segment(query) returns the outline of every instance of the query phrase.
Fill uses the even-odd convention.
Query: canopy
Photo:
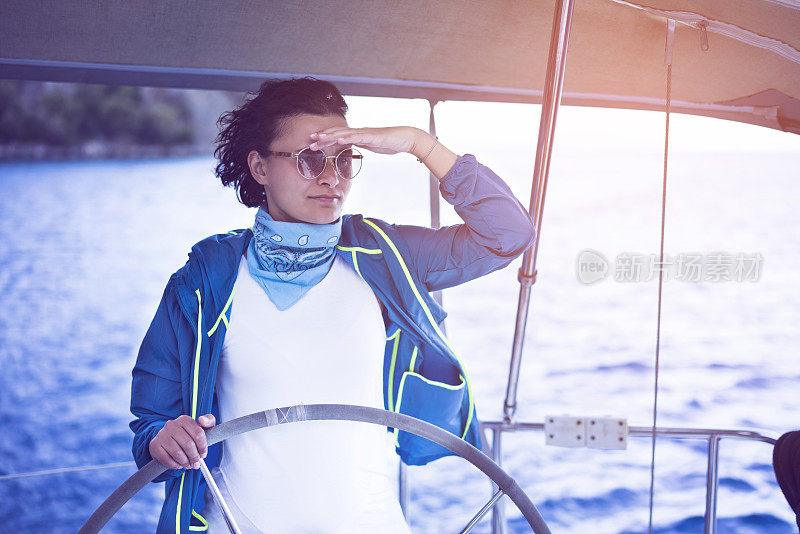
[[[553,1],[424,0],[399,2],[390,0],[250,1],[141,0],[134,2],[103,2],[76,0],[69,2],[4,0],[0,5],[0,77],[60,81],[244,90],[254,89],[264,77],[312,75],[335,82],[346,94],[454,100],[541,102],[554,7]],[[562,104],[641,109],[663,109],[666,94],[665,49],[668,17],[677,21],[673,53],[672,110],[751,123],[800,134],[800,2],[796,0],[582,0],[575,3],[564,80]]]

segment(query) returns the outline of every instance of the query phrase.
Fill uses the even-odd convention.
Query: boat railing
[[[706,441],[708,446],[707,455],[705,520],[704,534],[716,534],[716,524],[718,477],[719,443],[723,439],[731,439],[759,441],[774,445],[777,439],[753,431],[730,429],[662,427],[655,429],[643,426],[630,426],[627,434],[632,437],[652,439],[654,434],[658,437],[673,439],[701,439]],[[502,466],[502,433],[507,432],[532,431],[544,431],[545,424],[529,422],[482,421],[481,426],[492,433],[492,443],[487,452],[497,464]],[[505,534],[506,526],[502,500],[494,505],[492,519],[492,534]],[[492,494],[497,490],[492,483]],[[408,508],[402,502],[404,510]],[[405,479],[402,473],[400,479]]]

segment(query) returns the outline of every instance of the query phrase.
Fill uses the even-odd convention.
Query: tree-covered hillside
[[[220,113],[235,105],[241,95],[217,92],[175,89],[71,84],[2,80],[0,84],[0,159],[35,159],[55,157],[108,157],[202,153],[211,153],[211,144],[215,131],[214,124]]]

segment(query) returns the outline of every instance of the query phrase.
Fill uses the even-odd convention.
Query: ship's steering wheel
[[[502,495],[507,495],[518,508],[536,534],[550,534],[550,531],[535,506],[510,475],[483,453],[465,441],[449,432],[427,422],[399,413],[363,406],[340,404],[301,404],[258,412],[221,423],[206,431],[207,442],[209,446],[236,435],[270,426],[313,420],[334,420],[357,421],[395,428],[420,436],[445,447],[474,465],[493,481],[499,489],[483,507],[460,532],[467,533],[485,515]],[[157,461],[152,460],[133,475],[111,494],[79,530],[79,534],[97,533],[126,502],[151,481],[168,469]],[[230,516],[223,502],[217,500],[227,521]],[[204,475],[210,479],[203,463]],[[212,491],[216,489],[216,485],[208,484]]]

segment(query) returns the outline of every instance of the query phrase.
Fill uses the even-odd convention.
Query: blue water
[[[0,426],[0,474],[130,460],[129,370],[169,275],[184,263],[191,244],[210,234],[250,225],[254,212],[238,205],[232,192],[213,181],[210,158],[124,162],[9,164],[0,166]],[[665,282],[662,312],[659,425],[746,428],[777,436],[798,426],[800,319],[800,223],[795,215],[800,185],[800,157],[796,154],[677,154],[671,161],[665,248],[668,253],[697,252],[762,253],[764,261],[758,282]],[[539,275],[532,301],[518,395],[518,419],[539,422],[548,414],[627,416],[630,425],[650,425],[656,326],[657,282],[580,284],[574,275],[578,252],[589,247],[611,258],[622,252],[658,253],[662,162],[658,154],[596,154],[591,157],[555,153],[553,160],[538,261]],[[647,439],[631,439],[628,451],[550,448],[539,433],[505,434],[503,464],[537,504],[554,532],[635,533],[647,531],[650,445]],[[518,287],[515,261],[509,268],[444,292],[448,333],[466,363],[481,419],[498,420],[502,413]],[[132,471],[131,467],[0,482],[0,532],[73,532]],[[719,533],[793,533],[793,517],[774,480],[770,445],[724,440],[720,448]],[[412,526],[415,532],[456,532],[490,495],[486,478],[460,458],[449,458],[409,470]],[[657,441],[655,523],[659,534],[702,533],[706,466],[704,441]],[[347,210],[410,224],[427,224],[427,178],[413,160],[374,156],[353,189]],[[152,532],[163,495],[162,485],[152,485],[119,511],[107,532]],[[512,147],[489,147],[480,159],[494,166],[527,205],[532,154],[520,161]],[[513,504],[505,502],[511,532],[529,531]],[[452,210],[444,210],[444,224],[458,222]],[[476,531],[489,532],[486,521]]]

